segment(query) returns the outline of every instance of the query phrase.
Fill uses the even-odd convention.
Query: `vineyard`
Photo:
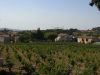
[[[73,43],[52,43],[41,42],[37,43],[32,43],[10,44],[0,44],[0,75],[100,75],[100,45],[86,44],[88,45],[83,44]]]

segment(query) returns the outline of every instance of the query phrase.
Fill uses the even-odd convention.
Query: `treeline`
[[[19,40],[21,42],[29,42],[42,41],[51,41],[51,42],[55,40],[55,39],[58,35],[60,33],[65,33],[70,35],[74,35],[75,32],[79,32],[79,30],[77,29],[71,29],[67,30],[61,29],[52,29],[44,30],[40,30],[40,28],[39,28],[35,31],[27,31],[19,32],[18,34],[20,35]]]
[[[21,36],[19,36],[19,41],[22,42],[32,42],[41,41],[39,42],[46,41],[51,41],[51,42],[55,40],[55,39],[58,35],[60,33],[64,33],[70,35],[79,36],[88,35],[86,36],[91,36],[100,37],[100,27],[95,27],[97,28],[94,28],[90,30],[85,30],[71,29],[65,29],[67,30],[61,29],[52,29],[42,30],[39,28],[35,31],[24,31],[17,33]]]
[[[55,39],[58,35],[59,34],[61,33],[74,36],[76,37],[81,36],[87,35],[85,36],[91,36],[100,37],[100,27],[94,27],[96,28],[92,28],[91,30],[86,30],[72,29],[73,28],[69,29],[52,29],[42,30],[39,28],[36,30],[29,30],[19,31],[15,31],[7,29],[1,30],[0,31],[2,34],[12,35],[14,35],[10,37],[10,39],[15,41],[16,40],[18,42],[28,43],[28,42],[32,43],[30,42],[38,42],[36,41],[43,42],[47,42],[45,41],[49,42],[50,41],[51,42],[55,40]]]

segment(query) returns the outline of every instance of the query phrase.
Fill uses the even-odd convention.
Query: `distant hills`
[[[89,30],[80,30],[72,28],[70,29],[47,29],[42,31],[63,31],[61,32],[66,31],[64,32],[71,30],[69,31],[74,31],[72,32],[79,30],[77,31],[86,32],[95,32],[100,33],[100,27],[97,27],[93,28]],[[14,31],[18,32],[23,31],[37,31],[35,30],[23,30],[17,29],[5,28],[0,28],[0,31]]]
[[[24,31],[22,30],[17,29],[5,28],[0,28],[0,31]]]

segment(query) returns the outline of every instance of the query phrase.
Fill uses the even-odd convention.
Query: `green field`
[[[0,68],[0,75],[6,73],[4,74],[17,75],[100,75],[100,45],[86,44],[70,43],[53,43],[39,42],[37,43],[30,43],[12,44],[0,44],[0,57],[3,58],[3,63]]]

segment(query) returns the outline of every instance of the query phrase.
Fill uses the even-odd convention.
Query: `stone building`
[[[55,42],[60,41],[58,42],[63,42],[61,41],[66,42],[71,42],[75,37],[73,35],[63,34],[65,33],[62,33],[58,34],[59,35],[55,38]]]

